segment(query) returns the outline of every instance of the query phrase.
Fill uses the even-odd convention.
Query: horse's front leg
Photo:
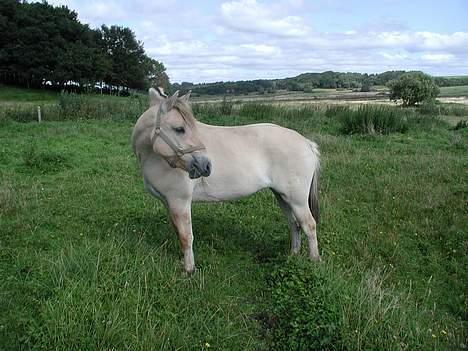
[[[191,216],[191,201],[183,201],[177,200],[168,202],[168,208],[172,222],[177,232],[184,257],[184,269],[189,274],[194,272],[195,268],[193,249],[193,238]]]

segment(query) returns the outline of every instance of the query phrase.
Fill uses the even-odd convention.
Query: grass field
[[[428,117],[419,119],[406,132],[383,135],[343,135],[337,116],[317,109],[260,108],[253,105],[224,117],[214,109],[197,108],[197,116],[206,123],[229,125],[268,121],[291,127],[318,142],[322,155],[320,194],[322,219],[317,232],[323,261],[320,265],[309,263],[304,253],[298,258],[288,257],[289,242],[287,224],[268,190],[234,203],[194,204],[193,215],[197,272],[188,278],[183,273],[178,243],[162,204],[145,193],[129,143],[132,126],[137,114],[115,119],[57,121],[41,123],[18,123],[0,117],[0,350],[86,350],[91,349],[178,350],[322,350],[442,350],[466,348],[467,265],[466,160],[468,129],[452,129],[445,123]]]
[[[468,86],[466,85],[464,86],[442,87],[440,89],[440,96],[445,96],[449,97],[454,96],[468,96]]]
[[[12,102],[33,103],[42,102],[52,102],[57,100],[58,94],[54,92],[42,90],[26,89],[0,85],[0,103],[4,104]]]

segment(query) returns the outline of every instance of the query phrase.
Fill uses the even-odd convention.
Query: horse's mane
[[[187,102],[177,99],[174,105],[174,109],[175,107],[179,112],[186,123],[192,128],[195,124],[196,120],[193,114],[193,112],[190,106]]]

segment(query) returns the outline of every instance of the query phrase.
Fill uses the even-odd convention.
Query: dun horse
[[[184,257],[184,268],[189,274],[195,270],[194,256],[192,247],[193,241],[191,207],[192,201],[219,201],[236,199],[250,195],[264,188],[271,188],[288,220],[291,238],[291,252],[296,255],[300,250],[300,229],[304,232],[308,239],[308,253],[311,259],[316,261],[320,260],[316,232],[319,211],[317,193],[319,165],[319,152],[316,144],[294,131],[272,124],[257,124],[235,127],[222,127],[208,125],[195,120],[188,102],[190,93],[178,98],[178,92],[167,98],[161,91],[151,88],[149,92],[150,100],[150,108],[140,116],[134,128],[132,138],[133,148],[139,162],[146,190],[163,201],[169,211],[170,217],[177,231]]]

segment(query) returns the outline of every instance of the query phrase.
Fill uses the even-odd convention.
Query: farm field
[[[468,97],[468,86],[464,84],[464,86],[440,87],[440,96],[446,97],[457,96],[461,96]]]
[[[322,155],[320,194],[322,217],[317,231],[323,262],[317,265],[306,260],[305,249],[299,257],[290,257],[287,222],[268,190],[236,202],[193,205],[193,217],[197,271],[191,278],[183,275],[178,243],[162,204],[145,193],[129,142],[132,128],[142,106],[138,103],[114,115],[84,119],[75,116],[93,114],[89,101],[79,99],[77,113],[58,121],[20,123],[0,116],[0,350],[38,349],[233,350],[345,349],[354,350],[385,350],[406,349],[441,350],[466,348],[467,261],[466,178],[467,127],[456,128],[429,115],[419,118],[404,132],[385,135],[344,135],[338,116],[334,109],[277,107],[260,105],[226,111],[222,105],[195,106],[196,117],[207,123],[223,125],[272,122],[294,129],[319,143]]]
[[[232,101],[263,103],[287,104],[291,103],[314,104],[363,104],[363,103],[392,105],[395,103],[389,100],[388,93],[386,89],[370,92],[354,92],[350,90],[322,89],[317,89],[312,93],[281,91],[275,93],[257,94],[241,95],[229,97]],[[468,105],[468,86],[458,86],[456,87],[444,87],[440,88],[441,92],[437,100],[442,103],[455,103]],[[192,100],[199,103],[218,103],[223,100],[223,96],[215,96],[198,96]]]

